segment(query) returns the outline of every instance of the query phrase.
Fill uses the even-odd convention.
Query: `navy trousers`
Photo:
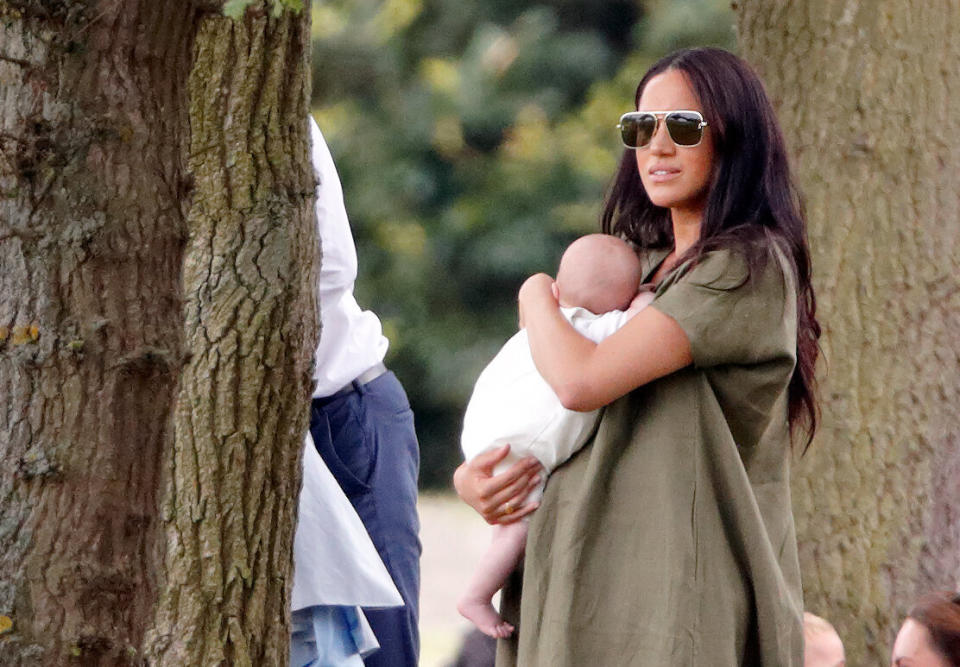
[[[405,603],[404,608],[364,609],[365,614],[382,648],[363,660],[366,667],[417,667],[419,651],[418,614],[421,545],[419,539],[419,522],[416,507],[419,464],[419,449],[408,399],[399,381],[389,371],[354,391],[337,397],[313,399],[310,430],[318,451],[360,517]]]

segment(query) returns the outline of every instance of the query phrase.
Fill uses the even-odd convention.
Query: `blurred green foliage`
[[[524,278],[538,271],[553,273],[563,248],[576,236],[596,230],[604,191],[622,152],[615,126],[618,116],[631,108],[636,83],[646,68],[662,55],[682,46],[710,44],[732,48],[736,39],[728,0],[325,0],[313,6],[313,109],[340,171],[359,256],[358,302],[379,314],[392,345],[386,361],[405,384],[415,412],[422,453],[421,486],[445,487],[461,457],[459,442],[461,416],[477,374],[516,328],[515,295]]]

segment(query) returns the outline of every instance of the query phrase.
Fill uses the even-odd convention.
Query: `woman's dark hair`
[[[637,85],[635,109],[645,87],[653,77],[671,69],[683,72],[700,102],[713,141],[715,156],[712,178],[697,243],[681,259],[695,262],[712,249],[736,247],[743,253],[751,273],[762,268],[771,255],[770,241],[779,246],[792,264],[796,275],[798,312],[797,363],[788,390],[790,433],[795,434],[799,425],[805,425],[807,436],[803,451],[809,446],[819,421],[814,372],[819,352],[818,341],[821,331],[815,315],[816,301],[811,282],[811,265],[801,198],[792,180],[785,144],[773,109],[758,75],[740,58],[716,47],[679,50],[655,63]],[[638,172],[634,151],[626,150],[606,199],[600,223],[604,232],[625,237],[642,248],[665,247],[673,244],[673,232],[669,209],[655,206],[647,196]]]
[[[960,594],[949,592],[935,592],[922,596],[908,613],[908,617],[923,625],[929,632],[934,648],[946,658],[951,665],[960,665]]]

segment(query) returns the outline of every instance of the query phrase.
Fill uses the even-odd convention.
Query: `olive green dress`
[[[594,440],[551,475],[541,505],[531,520],[517,617],[517,576],[503,593],[503,614],[519,631],[498,646],[497,667],[742,666],[802,666],[802,598],[789,488],[789,449],[787,390],[796,359],[796,294],[792,270],[778,251],[771,251],[766,267],[749,277],[741,254],[723,250],[709,253],[692,269],[686,264],[666,275],[651,306],[675,319],[689,338],[694,364],[634,391],[605,407]],[[643,259],[649,277],[667,252],[650,251]]]

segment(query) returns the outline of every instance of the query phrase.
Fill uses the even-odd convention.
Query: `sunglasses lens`
[[[629,148],[636,148],[643,147],[649,144],[656,128],[656,118],[653,114],[632,113],[622,116],[620,124],[623,144]]]
[[[670,136],[674,143],[680,146],[692,146],[697,144],[701,141],[703,131],[701,126],[703,118],[698,114],[687,112],[672,112],[666,116],[665,123]]]

